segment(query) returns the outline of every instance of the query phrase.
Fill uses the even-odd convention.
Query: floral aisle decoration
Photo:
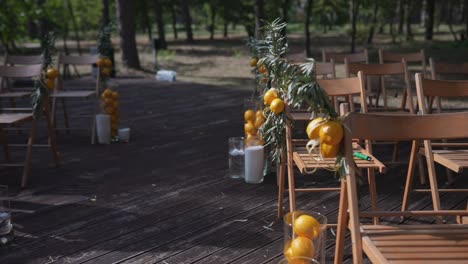
[[[294,108],[305,107],[311,112],[312,119],[307,127],[307,134],[310,140],[307,146],[309,153],[316,153],[315,157],[319,159],[336,157],[336,164],[332,169],[344,176],[343,165],[344,158],[342,151],[343,125],[329,100],[328,96],[317,83],[314,71],[314,59],[309,59],[301,65],[294,64],[287,59],[288,43],[283,33],[287,25],[277,19],[263,27],[264,38],[257,41],[256,45],[258,57],[257,68],[263,76],[259,81],[265,84],[263,95],[265,121],[259,129],[261,136],[270,147],[273,161],[283,162],[286,151],[286,122],[292,122],[290,115],[285,111],[286,107]]]

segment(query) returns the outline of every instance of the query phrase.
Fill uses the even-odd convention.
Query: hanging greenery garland
[[[317,83],[314,68],[314,59],[309,59],[301,65],[294,64],[285,58],[288,50],[288,43],[283,33],[287,25],[278,18],[271,23],[267,23],[263,30],[264,38],[256,42],[257,53],[259,57],[257,64],[258,71],[263,75],[262,82],[266,79],[266,87],[263,94],[263,99],[265,106],[264,113],[266,120],[260,129],[261,134],[267,145],[271,146],[272,156],[273,161],[280,162],[286,152],[286,122],[292,122],[292,118],[285,113],[285,104],[292,108],[297,108],[306,106],[311,113],[311,117],[315,118],[321,116],[319,120],[310,125],[307,131],[311,140],[308,145],[308,149],[313,152],[320,148],[318,154],[319,159],[337,157],[336,165],[333,169],[338,171],[342,170],[343,157],[340,146],[342,140],[343,128],[337,113],[330,102],[329,97]],[[315,131],[312,137],[309,130]]]

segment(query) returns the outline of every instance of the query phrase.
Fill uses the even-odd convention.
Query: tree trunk
[[[103,5],[102,12],[102,26],[107,26],[110,22],[110,17],[109,4],[109,0],[102,0],[102,7]]]
[[[351,0],[350,10],[351,24],[352,27],[351,32],[351,48],[350,46],[351,53],[354,53],[356,44],[355,45],[356,37],[356,32],[357,20],[359,8],[359,0]]]
[[[158,0],[153,0],[154,8],[156,19],[158,31],[159,44],[159,48],[162,49],[166,49],[167,47],[167,43],[165,37],[165,29],[163,15],[163,7],[160,1]]]
[[[177,4],[174,0],[173,4],[170,5],[171,11],[171,18],[172,26],[174,37],[174,39],[178,39],[177,24],[177,19],[176,6]]]
[[[212,2],[210,5],[210,20],[211,20],[209,28],[210,32],[210,40],[213,40],[214,38],[215,29],[216,11],[216,4]]]
[[[141,1],[142,6],[143,18],[144,24],[146,28],[148,37],[148,42],[151,43],[152,43],[153,38],[152,35],[152,28],[149,17],[148,10],[147,2],[145,1]]]
[[[465,28],[465,38],[467,38],[468,40],[468,0],[465,0],[464,3],[464,10],[463,14],[464,12]]]
[[[408,41],[413,39],[412,28],[411,29],[412,7],[412,2],[411,0],[407,0],[406,3],[406,24],[406,40]]]
[[[289,19],[288,13],[291,3],[291,1],[289,0],[283,0],[282,7],[282,16],[283,22],[288,23]],[[285,37],[286,35],[287,28],[285,27],[282,32]]]
[[[307,57],[312,57],[312,52],[310,46],[310,22],[312,10],[312,6],[313,2],[312,0],[307,0],[306,8],[305,27],[305,33],[306,37],[305,42],[306,53]]]
[[[189,5],[188,1],[190,0],[181,0],[181,4],[182,14],[184,18],[185,27],[186,31],[186,41],[190,43],[193,43],[194,41],[193,37],[192,28],[191,29],[192,24]]]
[[[432,40],[433,38],[434,17],[435,5],[435,0],[427,0],[426,3],[426,14],[427,18],[425,21],[425,39],[428,40]]]
[[[223,26],[223,36],[224,38],[228,38],[228,21],[226,17],[224,17]]]
[[[140,68],[140,64],[136,44],[135,33],[135,17],[134,2],[126,0],[116,0],[116,8],[118,20],[120,35],[120,42],[122,61],[125,66],[132,68]]]
[[[449,29],[451,33],[454,38],[455,41],[458,41],[458,37],[456,32],[454,31],[452,23],[453,23],[453,1],[449,1],[448,4],[449,5],[448,10],[448,16],[447,21]]]
[[[404,0],[400,0],[398,4],[398,15],[399,19],[398,28],[398,34],[403,34],[404,30],[404,21],[405,7]]]
[[[263,29],[265,16],[264,11],[264,0],[256,0],[255,3],[255,37],[258,39],[262,38],[261,37],[261,29],[262,27]]]
[[[373,40],[374,33],[376,24],[377,24],[377,18],[379,6],[379,0],[374,0],[374,4],[373,17],[371,26],[369,30],[369,36],[368,34],[367,44],[372,44]]]
[[[71,19],[75,34],[75,36],[77,44],[78,53],[81,55],[82,53],[81,49],[79,33],[77,24],[76,19],[74,15],[73,8],[71,4],[70,0],[67,0],[67,8],[68,8]]]

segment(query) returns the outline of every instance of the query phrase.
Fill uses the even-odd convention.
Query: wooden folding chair
[[[57,126],[56,119],[57,98],[61,101],[63,110],[65,127],[66,130],[70,130],[69,121],[65,100],[66,99],[89,99],[93,100],[94,106],[94,110],[92,115],[91,136],[91,143],[94,144],[96,135],[96,124],[95,117],[98,112],[99,106],[100,84],[100,71],[98,67],[95,89],[79,90],[73,89],[65,90],[62,74],[58,77],[58,87],[51,93],[52,103],[52,122],[55,128]],[[58,70],[61,66],[64,71],[67,65],[75,66],[80,65],[89,65],[90,67],[95,64],[99,57],[99,55],[91,55],[71,56],[60,54],[58,58]]]
[[[324,49],[322,49],[322,61],[324,62],[328,62],[332,60],[336,63],[344,63],[345,59],[346,59],[351,63],[369,63],[368,51],[369,50],[365,49],[361,52],[355,53],[345,53],[331,52],[327,51]]]
[[[419,154],[425,156],[428,161],[428,173],[430,189],[417,189],[412,191],[426,192],[431,191],[433,206],[434,210],[440,210],[440,203],[439,192],[468,192],[468,189],[439,189],[434,165],[434,161],[459,174],[463,169],[468,167],[468,143],[450,142],[425,142],[424,148],[419,149]],[[453,98],[459,98],[468,97],[468,80],[462,81],[437,80],[423,79],[422,74],[418,73],[416,77],[417,96],[420,108],[420,113],[424,115],[430,114],[432,110],[430,106],[427,102],[427,98],[438,98],[442,97]],[[409,196],[412,189],[413,176],[414,174],[411,170],[408,174],[402,206],[402,210],[406,210],[408,207]],[[433,150],[429,156],[426,155],[426,143],[430,145],[431,149],[434,147],[443,149]],[[439,105],[436,112],[441,113],[442,110]],[[424,170],[420,169],[421,173]]]
[[[59,160],[53,128],[50,122],[50,116],[48,110],[48,102],[45,98],[43,103],[46,121],[49,132],[49,145],[35,145],[36,127],[37,120],[33,117],[32,108],[28,108],[28,113],[6,113],[4,112],[0,113],[0,136],[3,142],[5,156],[8,163],[0,165],[10,167],[23,167],[21,186],[25,187],[27,183],[27,179],[30,172],[32,147],[50,147],[52,151],[53,157],[57,167],[59,164]],[[27,66],[0,66],[0,78],[39,78],[41,74],[42,65],[31,65]],[[15,144],[15,145],[8,144],[5,131],[4,126],[18,125],[27,122],[31,122],[31,127],[28,142],[26,145]],[[21,147],[26,146],[26,155],[24,163],[20,163],[12,164],[10,159],[9,146]],[[24,109],[7,109],[14,111],[24,111]]]
[[[387,100],[387,93],[386,93],[384,77],[387,76],[401,76],[403,80],[406,87],[404,87],[404,96],[403,96],[400,110],[405,111],[407,100],[408,102],[409,112],[415,114],[415,107],[413,102],[413,98],[410,83],[410,79],[406,63],[404,59],[398,63],[374,64],[351,63],[345,59],[345,65],[346,75],[349,76],[357,74],[357,72],[362,71],[365,76],[375,76],[379,77],[381,81],[379,90],[382,90],[384,105],[384,110],[387,111],[389,110]],[[375,109],[378,105],[379,97],[376,97]],[[369,105],[372,105],[370,101]]]
[[[310,174],[317,169],[323,169],[328,168],[335,163],[335,158],[327,158],[321,161],[315,160],[319,158],[314,154],[309,154],[305,147],[307,140],[295,139],[292,138],[292,127],[288,121],[286,128],[287,149],[286,158],[286,163],[280,164],[279,181],[278,204],[278,217],[282,216],[284,192],[285,190],[285,170],[287,165],[287,172],[288,176],[290,211],[295,211],[296,207],[295,202],[296,192],[333,192],[340,191],[340,187],[320,188],[295,188],[294,167],[295,165],[301,174]],[[359,95],[361,99],[365,97],[365,89],[362,88],[363,84],[362,74],[358,73],[358,77],[342,79],[326,80],[318,80],[319,85],[331,96],[338,96]],[[368,170],[369,181],[369,185],[371,196],[371,204],[374,209],[377,205],[377,196],[374,170],[376,169],[383,173],[386,167],[373,156],[372,161],[361,160],[357,159],[356,161],[359,167]],[[305,120],[310,120],[310,114],[291,113],[292,121]],[[366,144],[366,149],[364,149],[356,143],[354,146],[355,150],[370,155],[370,144]],[[365,112],[366,110],[365,100],[362,107]],[[285,110],[289,111],[288,106]]]
[[[424,50],[422,48],[419,52],[407,53],[398,53],[382,50],[384,49],[379,49],[379,63],[384,64],[382,63],[386,63],[401,62],[403,58],[408,64],[411,63],[420,64],[421,68],[420,72],[424,75],[425,77],[427,68],[426,65],[426,59]]]
[[[436,140],[462,138],[468,138],[468,113],[460,113],[425,115],[400,115],[378,114],[350,113],[345,120],[345,125],[349,128],[345,132],[345,154],[347,163],[348,173],[343,180],[340,202],[335,257],[335,264],[342,263],[345,233],[348,220],[351,237],[353,264],[363,263],[363,251],[372,262],[381,264],[395,263],[465,263],[468,258],[468,225],[448,224],[416,225],[374,225],[364,224],[359,220],[362,218],[403,216],[401,217],[426,216],[453,216],[468,215],[468,210],[438,211],[378,211],[360,212],[357,190],[357,169],[354,164],[353,153],[353,139],[385,141],[413,141],[413,156],[417,150],[414,146],[419,140],[424,140],[426,154],[429,158],[432,154],[430,140]],[[411,123],[411,130],[407,125]],[[428,159],[428,164],[433,160]],[[415,165],[410,162],[410,167]]]
[[[4,98],[8,98],[10,102],[11,108],[16,108],[16,104],[15,99],[21,99],[28,98],[34,91],[32,87],[28,89],[13,89],[13,86],[8,78],[4,78],[1,83],[0,92],[0,99]],[[43,61],[43,55],[12,55],[6,54],[4,64],[6,66],[32,65],[42,65]]]

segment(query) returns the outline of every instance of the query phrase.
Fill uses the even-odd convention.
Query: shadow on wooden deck
[[[251,92],[189,83],[158,83],[148,79],[135,78],[127,79],[120,78],[113,81],[121,96],[121,127],[131,127],[130,143],[93,146],[89,144],[89,133],[80,131],[57,134],[63,165],[58,169],[49,168],[50,156],[47,150],[40,149],[34,152],[33,168],[28,189],[18,190],[20,171],[3,169],[0,184],[9,184],[14,195],[12,203],[16,234],[14,243],[0,248],[0,263],[220,263],[277,263],[282,253],[282,222],[276,218],[276,182],[274,174],[270,174],[262,185],[249,185],[237,180],[228,179],[223,175],[227,165],[227,138],[243,134],[243,98],[249,96]],[[398,210],[401,203],[401,187],[404,180],[403,167],[389,167],[389,174],[378,176],[379,207]],[[298,196],[298,208],[318,211],[326,214],[333,223],[336,218],[338,198],[336,194],[307,194]],[[442,195],[443,208],[465,207],[466,195]],[[91,110],[91,102],[75,101],[67,105],[72,114],[81,114]],[[314,184],[316,180],[337,181],[332,174],[321,173],[307,178],[299,177],[298,184]],[[412,198],[413,209],[431,207],[429,195],[419,194]],[[328,231],[327,258],[331,263],[334,253],[334,233]],[[71,124],[87,128],[89,120],[77,120]],[[364,207],[370,205],[364,185],[362,203]],[[376,153],[391,153],[391,148],[377,148]],[[403,143],[402,156],[407,157],[408,146]],[[12,140],[19,140],[24,136],[12,133]],[[17,156],[22,158],[22,151],[17,151]],[[87,82],[76,82],[77,87]],[[389,219],[396,222],[400,219]]]

